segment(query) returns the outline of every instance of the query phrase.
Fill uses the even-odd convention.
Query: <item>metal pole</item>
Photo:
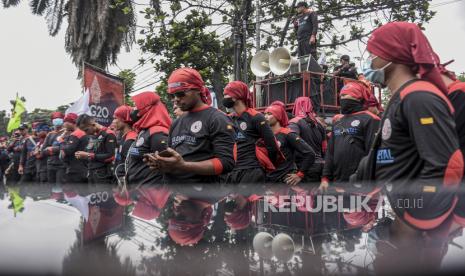
[[[242,44],[243,48],[243,81],[246,83],[248,83],[248,69],[247,50],[247,20],[246,17],[243,21],[243,40]]]
[[[261,11],[260,0],[256,0],[256,42],[255,40],[256,47],[256,51],[259,51],[261,46],[260,43],[260,15]]]

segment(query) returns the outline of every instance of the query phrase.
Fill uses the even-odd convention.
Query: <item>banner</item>
[[[96,122],[104,126],[108,126],[112,123],[114,110],[124,103],[124,85],[122,79],[116,76],[107,73],[103,70],[95,67],[88,64],[84,64],[83,77],[84,75],[84,89],[90,91],[90,96],[89,105],[91,114],[96,118]]]
[[[26,110],[24,104],[24,102],[18,97],[17,96],[15,106],[7,127],[7,132],[11,132],[19,127],[21,122],[21,116]]]

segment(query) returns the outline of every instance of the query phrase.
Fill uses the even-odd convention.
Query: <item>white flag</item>
[[[324,52],[323,52],[320,57],[318,61],[318,64],[322,65],[326,65],[326,56]]]
[[[75,102],[66,110],[65,114],[74,113],[78,115],[84,114],[91,115],[91,113],[89,105],[90,94],[88,90],[86,88],[86,92]]]
[[[85,221],[87,221],[89,217],[89,206],[90,198],[81,196],[78,194],[74,192],[65,192],[64,195],[65,200],[67,201],[80,212],[83,217],[84,217]]]

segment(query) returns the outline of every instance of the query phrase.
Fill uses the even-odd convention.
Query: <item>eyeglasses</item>
[[[190,92],[190,90],[185,90],[187,91],[180,91],[175,93],[169,94],[169,97],[172,99],[176,98],[174,97],[178,98],[182,98],[185,97],[187,92]]]

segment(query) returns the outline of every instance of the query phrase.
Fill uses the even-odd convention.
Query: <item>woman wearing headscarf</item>
[[[315,154],[311,147],[300,137],[295,133],[291,131],[288,127],[289,122],[284,103],[276,101],[265,109],[265,117],[269,124],[275,136],[278,141],[278,145],[285,158],[285,161],[278,165],[275,170],[267,174],[267,181],[274,183],[285,183],[292,186],[301,182],[309,168],[314,164],[315,158]],[[296,166],[295,157],[297,153],[303,158],[300,164],[300,168]]]
[[[126,170],[126,161],[129,150],[131,146],[137,137],[137,133],[132,129],[133,122],[130,116],[132,108],[126,105],[122,105],[115,109],[113,116],[113,124],[118,132],[120,136],[120,140],[117,151],[115,161],[115,171],[116,177],[124,177]]]
[[[161,101],[159,96],[155,92],[147,91],[136,95],[132,97],[135,107],[130,116],[133,123],[132,127],[138,134],[132,146],[130,147],[128,155],[127,183],[131,185],[154,184],[158,184],[162,183],[163,177],[162,173],[156,170],[152,170],[144,160],[147,154],[164,151],[167,147],[168,134],[171,123],[171,119],[165,106]]]
[[[232,183],[265,183],[265,171],[261,166],[260,160],[257,158],[256,149],[257,140],[263,141],[270,161],[274,162],[277,157],[277,147],[274,135],[264,116],[252,108],[252,96],[246,84],[240,81],[232,81],[225,87],[224,92],[223,106],[227,108],[233,108],[235,113],[231,116],[236,128],[236,146],[235,150],[236,158],[236,165],[233,170],[229,175],[227,182]]]
[[[326,138],[326,133],[325,129],[316,117],[311,100],[307,97],[300,97],[296,99],[293,110],[294,118],[289,121],[289,128],[299,136],[312,148],[315,153],[315,163],[305,174],[304,182],[315,182],[319,183],[321,179],[321,175],[324,163],[322,146]],[[300,167],[303,156],[297,155],[296,160]]]
[[[448,89],[441,77],[439,61],[425,36],[416,24],[404,22],[391,22],[374,31],[366,46],[370,56],[363,73],[371,82],[387,86],[391,92],[390,102],[384,114],[376,157],[376,179],[379,183],[386,184],[388,198],[398,218],[395,222],[395,229],[403,229],[403,233],[418,230],[429,230],[437,228],[449,218],[457,203],[456,192],[463,176],[463,157],[459,147],[453,115],[455,110],[447,97]]]

